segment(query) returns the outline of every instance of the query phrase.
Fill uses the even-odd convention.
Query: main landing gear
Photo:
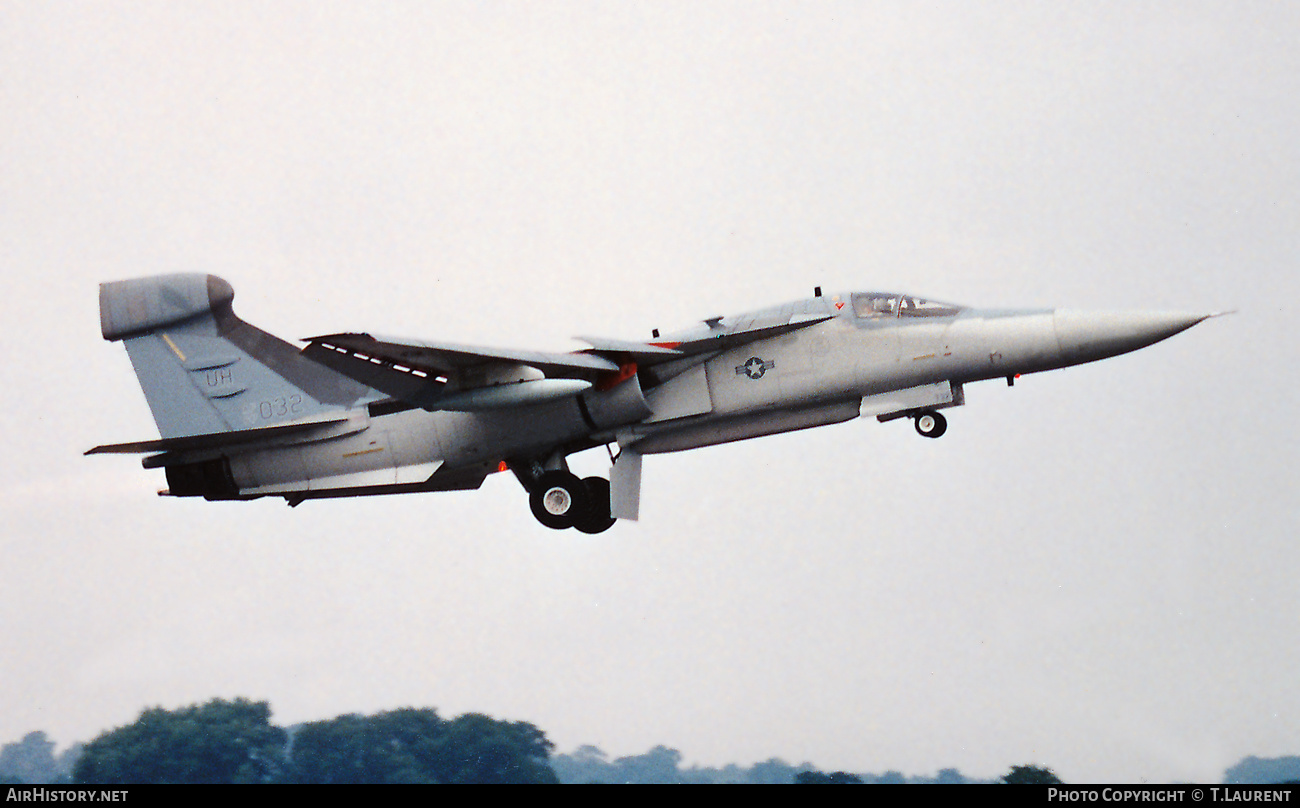
[[[610,482],[600,477],[579,478],[567,471],[555,470],[543,472],[530,487],[530,507],[537,520],[546,527],[558,530],[573,527],[583,533],[594,534],[608,530],[616,521],[610,514]]]
[[[943,415],[933,410],[918,412],[914,417],[914,423],[917,433],[928,438],[938,438],[946,432],[947,422]]]

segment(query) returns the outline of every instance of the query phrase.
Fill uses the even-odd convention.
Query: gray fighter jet
[[[103,338],[124,341],[162,438],[96,447],[87,453],[144,453],[144,467],[165,469],[169,495],[227,501],[282,496],[293,506],[312,498],[477,489],[489,474],[509,469],[524,486],[536,519],[549,528],[597,533],[638,514],[642,455],[677,451],[870,417],[883,421],[910,418],[920,436],[937,439],[947,428],[941,410],[964,404],[963,385],[1090,362],[1146,347],[1214,315],[1131,311],[981,310],[900,294],[871,292],[824,295],[742,315],[709,317],[692,329],[644,342],[582,337],[592,347],[572,354],[497,349],[346,333],[312,337],[301,349],[239,320],[232,311],[233,288],[216,276],[181,274],[104,283],[99,290]],[[566,458],[575,452],[613,444],[611,480],[570,474]]]

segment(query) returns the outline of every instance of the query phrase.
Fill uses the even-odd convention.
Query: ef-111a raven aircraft
[[[96,447],[87,453],[143,453],[145,468],[164,467],[170,495],[232,501],[278,495],[293,505],[315,498],[476,489],[490,473],[509,469],[526,489],[534,516],[546,527],[596,533],[638,516],[642,455],[677,451],[874,416],[881,421],[910,418],[921,436],[937,439],[947,427],[940,410],[964,404],[963,385],[1085,363],[1140,349],[1180,332],[1213,315],[1127,311],[981,310],[901,294],[872,292],[824,295],[737,316],[709,317],[691,329],[645,342],[582,337],[592,347],[571,354],[507,350],[344,333],[308,338],[301,349],[240,320],[232,311],[233,288],[215,275],[180,274],[100,284],[102,337],[124,342],[162,438]],[[574,452],[617,444],[610,480],[570,474],[566,458]]]

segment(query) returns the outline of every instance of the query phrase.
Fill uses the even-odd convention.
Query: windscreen
[[[860,318],[911,317],[942,317],[955,315],[962,310],[962,306],[910,296],[887,293],[854,293],[852,299],[855,315]]]

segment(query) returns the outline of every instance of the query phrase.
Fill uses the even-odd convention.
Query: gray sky
[[[1300,7],[1285,3],[780,3],[730,3],[3,3],[0,15],[0,333],[8,349],[0,376],[9,403],[0,468],[0,743],[40,728],[64,744],[134,720],[140,709],[242,695],[270,701],[281,724],[414,704],[536,722],[565,752],[585,742],[621,756],[666,743],[701,765],[781,757],[834,769],[930,774],[944,766],[987,778],[1025,761],[1052,765],[1065,780],[1214,780],[1243,755],[1300,754],[1297,436],[1300,221]],[[130,457],[81,457],[90,446],[157,435],[123,350],[98,336],[97,282],[178,270],[216,273],[235,285],[240,316],[285,338],[359,329],[462,342],[567,349],[579,332],[629,338],[828,290],[891,289],[976,305],[1239,310],[1151,348],[1093,365],[970,388],[942,441],[920,440],[906,423],[860,422],[646,460],[642,520],[594,537],[538,527],[515,480],[495,475],[477,492],[317,502],[210,503],[156,498],[165,480]],[[603,452],[573,458],[579,472],[605,473]]]

